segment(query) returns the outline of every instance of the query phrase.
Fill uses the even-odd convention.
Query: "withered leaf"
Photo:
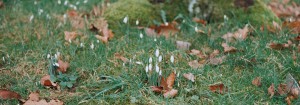
[[[66,73],[67,70],[70,66],[68,62],[65,62],[59,59],[58,62],[59,66],[57,70],[63,73]]]
[[[183,76],[187,79],[192,81],[193,83],[195,80],[195,76],[191,73],[184,73]]]
[[[230,33],[230,32],[222,36],[222,38],[228,42],[232,42],[234,37],[235,39],[240,40],[245,40],[247,38],[249,30],[248,25],[246,25],[243,29],[239,29],[235,32],[234,33]]]
[[[197,23],[199,23],[205,26],[207,23],[205,20],[197,18],[198,17],[194,17],[192,20]]]
[[[252,84],[258,87],[261,86],[261,77],[257,77],[252,80]]]
[[[129,60],[120,54],[119,53],[115,53],[114,55],[116,59],[119,59],[123,61],[124,63],[129,62]]]
[[[209,86],[209,90],[213,92],[219,93],[220,94],[224,94],[222,93],[227,92],[227,87],[223,85],[225,84],[222,83],[216,83],[218,84],[213,84]]]
[[[72,32],[64,31],[65,36],[65,40],[68,41],[73,40],[77,37],[77,33],[76,32]]]
[[[182,50],[188,50],[191,45],[191,43],[183,41],[176,41],[176,43],[177,49]]]
[[[40,81],[40,83],[44,86],[55,87],[58,85],[55,83],[51,82],[50,77],[50,75],[46,75],[42,77]]]
[[[0,89],[0,99],[21,99],[21,97],[18,93],[8,90],[4,89]]]
[[[167,77],[166,81],[168,88],[168,89],[172,89],[175,81],[176,76],[174,72],[173,72]]]
[[[179,91],[175,89],[171,89],[173,90],[168,91],[163,94],[165,98],[172,98],[176,96],[178,92]]]
[[[30,98],[27,100],[35,101],[39,101],[40,100],[39,97],[39,93],[37,92],[31,92],[28,97]]]
[[[161,77],[161,79],[160,86],[163,87],[163,90],[169,90],[168,85],[165,78],[163,77]]]
[[[270,99],[271,98],[274,96],[275,92],[274,84],[272,83],[270,87],[268,89],[268,94],[270,95]]]
[[[238,50],[234,47],[230,46],[226,43],[222,43],[222,47],[224,48],[224,53],[228,53],[237,52]]]
[[[155,30],[156,31],[158,35],[162,35],[166,37],[167,38],[171,35],[172,36],[179,32],[180,31],[176,28],[177,22],[174,21],[169,24],[162,24],[159,26],[152,26],[151,28]]]
[[[226,57],[227,56],[221,56],[223,57],[213,58],[208,59],[208,63],[213,65],[217,65],[222,64],[224,60]]]
[[[195,69],[203,66],[203,64],[200,64],[197,60],[193,60],[193,61],[188,62],[189,66]]]
[[[49,100],[51,101],[47,104],[52,105],[63,105],[65,103],[57,99],[51,99],[53,100]]]
[[[287,85],[285,84],[279,84],[278,87],[278,92],[281,96],[282,95],[286,94],[287,89],[286,91],[287,88]]]
[[[189,54],[194,55],[195,55],[200,58],[206,58],[207,56],[202,52],[198,50],[194,49],[192,49]]]
[[[151,90],[154,92],[158,93],[162,93],[163,89],[163,87],[161,86],[150,86]]]

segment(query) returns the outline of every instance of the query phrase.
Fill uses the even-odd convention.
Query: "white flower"
[[[88,1],[89,0],[84,0],[83,4],[84,2],[86,4]]]
[[[139,36],[141,37],[139,38],[143,38],[143,34],[141,32]]]
[[[71,39],[67,40],[70,42],[68,43],[72,43],[72,40]]]
[[[178,72],[177,77],[181,76],[180,75],[180,72]]]
[[[80,43],[80,47],[84,47],[84,44],[82,43]]]
[[[155,37],[154,41],[156,42],[157,40]]]
[[[59,52],[56,53],[58,57],[59,57],[61,53]]]
[[[61,0],[58,0],[58,4],[60,5],[61,4]]]
[[[142,65],[144,63],[137,61],[136,64]]]
[[[49,60],[51,56],[49,55],[51,54],[47,54],[47,57]]]
[[[124,16],[123,22],[126,24],[128,22],[128,18],[129,18],[127,15],[125,18]]]
[[[136,20],[136,25],[139,25],[139,20]]]
[[[152,57],[149,58],[149,63],[152,63]]]
[[[157,63],[156,62],[155,69],[158,74],[159,72],[159,67]]]
[[[124,66],[125,66],[125,63],[121,64]]]
[[[156,49],[155,54],[156,57],[159,57],[159,49]]]
[[[152,71],[152,65],[151,62],[148,66],[149,71]]]
[[[59,67],[59,64],[58,63],[54,63],[53,67],[54,66]]]
[[[94,46],[93,42],[90,46],[90,47],[93,51],[94,48]]]
[[[198,27],[196,27],[194,28],[195,32],[198,32]]]
[[[100,41],[98,40],[95,42],[100,43]]]
[[[2,58],[3,62],[5,62],[5,58],[3,56]]]
[[[159,58],[159,62],[163,61],[162,60],[162,56],[160,54]]]
[[[172,54],[170,58],[171,63],[174,63],[174,56]]]
[[[165,24],[167,27],[169,25],[167,21]]]
[[[29,19],[30,23],[33,19],[34,17],[34,15],[31,15]]]
[[[129,59],[129,62],[132,63],[132,59]]]
[[[230,19],[226,16],[228,15],[224,15],[223,19],[224,17],[224,21],[228,21]]]
[[[51,17],[48,13],[46,16],[47,19],[51,19]]]
[[[79,5],[81,3],[78,1],[74,4]]]
[[[162,70],[160,70],[159,73],[160,77],[162,74]]]
[[[39,9],[38,12],[39,16],[40,15],[43,13],[43,9]]]
[[[68,4],[68,0],[66,0],[64,3],[64,5],[67,5]]]
[[[147,65],[145,68],[146,73],[148,73],[149,68],[148,67]]]
[[[58,58],[57,54],[54,55],[55,59],[59,59]]]
[[[34,1],[34,5],[37,5],[37,1]]]

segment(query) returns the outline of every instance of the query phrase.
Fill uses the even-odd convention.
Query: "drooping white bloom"
[[[142,65],[144,63],[137,61],[136,64]]]
[[[82,43],[80,43],[80,47],[84,47],[84,44]]]
[[[230,19],[226,16],[228,15],[224,15],[223,19],[224,17],[224,21],[228,21]]]
[[[139,25],[139,20],[136,20],[136,25]]]
[[[72,40],[71,39],[67,40],[70,42],[68,43],[72,43]]]
[[[95,44],[91,43],[90,47],[93,51],[94,47],[94,45]]]
[[[2,58],[3,62],[5,62],[5,58],[3,56]]]
[[[55,54],[59,57],[61,54],[62,53],[58,52]]]
[[[47,54],[47,57],[49,60],[51,56],[49,55],[51,54]]]
[[[54,63],[53,66],[59,67],[59,64],[58,63]]]
[[[156,57],[159,57],[159,49],[156,49],[155,54]]]
[[[51,19],[51,17],[48,13],[46,16],[47,19]]]
[[[141,32],[139,36],[141,37],[139,38],[143,38],[143,34]]]
[[[159,67],[157,63],[156,62],[155,69],[158,74],[159,72]]]
[[[178,72],[177,75],[178,78],[180,76],[180,72]]]
[[[162,70],[160,70],[159,73],[160,77],[162,74]]]
[[[149,71],[152,71],[152,65],[151,62],[148,66]]]
[[[63,15],[64,23],[65,24],[66,24],[67,14],[65,14]]]
[[[156,42],[157,40],[155,37],[154,41]]]
[[[60,5],[61,4],[61,0],[58,0],[58,4]]]
[[[195,32],[198,32],[198,27],[197,26],[194,28]]]
[[[37,1],[34,1],[34,5],[37,5]]]
[[[40,15],[43,13],[43,9],[39,9],[38,12],[39,16]]]
[[[124,16],[123,23],[127,24],[126,23],[128,22],[128,18],[129,18],[127,15],[125,18]]]
[[[55,59],[59,59],[58,58],[57,54],[54,55]]]
[[[65,7],[68,3],[68,0],[66,0],[64,3]]]
[[[98,40],[95,42],[100,43],[100,41]]]
[[[125,66],[125,63],[121,64],[124,66]]]
[[[162,56],[160,54],[159,58],[159,62],[163,61],[162,60]]]
[[[152,57],[149,58],[149,63],[152,63]]]
[[[174,63],[174,56],[172,54],[170,58],[171,63]]]
[[[148,67],[147,65],[145,68],[146,73],[148,73],[149,68]]]
[[[31,15],[29,19],[30,23],[33,19],[34,17],[34,15]]]
[[[170,24],[167,22],[163,24],[167,25],[165,26],[168,26]]]
[[[84,0],[83,4],[84,2],[86,4],[88,1],[89,0]]]
[[[74,4],[79,5],[81,3],[78,1]]]

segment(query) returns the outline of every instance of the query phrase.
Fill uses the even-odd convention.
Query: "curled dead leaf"
[[[192,81],[193,83],[195,80],[195,76],[191,73],[186,73],[182,75],[187,79]]]
[[[65,40],[68,41],[73,40],[77,37],[77,33],[76,32],[72,32],[64,31],[65,36]]]
[[[224,48],[224,53],[231,53],[239,51],[234,47],[230,46],[226,43],[222,43],[222,47]]]
[[[148,28],[144,28],[144,30],[147,36],[153,37],[157,36],[157,34],[154,29]]]
[[[168,91],[163,94],[165,98],[172,98],[176,96],[178,92],[179,91],[175,89],[171,89],[173,90]]]
[[[290,94],[296,98],[298,98],[299,94],[299,88],[293,88],[290,90]]]
[[[168,89],[172,89],[175,81],[176,76],[174,72],[173,72],[167,77],[166,81],[168,88]]]
[[[222,64],[224,60],[226,57],[227,56],[221,56],[223,57],[213,58],[208,59],[208,63],[213,65],[217,65]]]
[[[283,83],[279,84],[278,89],[278,94],[282,95],[286,94],[287,90],[287,85],[285,84],[281,84]]]
[[[167,39],[170,35],[172,36],[179,32],[179,31],[176,27],[176,26],[178,23],[174,21],[173,22],[166,24],[162,24],[159,26],[155,26],[149,27],[155,30],[156,33],[157,31],[157,35],[162,35],[166,37]]]
[[[97,35],[95,35],[96,38],[104,43],[108,43],[108,41],[109,37]]]
[[[272,83],[270,87],[268,89],[268,94],[270,95],[270,99],[271,98],[274,96],[275,92],[274,84]]]
[[[57,99],[51,99],[53,100],[49,100],[51,101],[47,104],[52,105],[63,105],[65,103]]]
[[[197,18],[198,17],[194,17],[192,20],[197,23],[199,23],[205,26],[207,23],[205,20]]]
[[[116,59],[119,59],[123,61],[124,63],[129,62],[129,60],[120,54],[119,53],[115,53],[114,55]]]
[[[284,22],[283,25],[284,26],[288,28],[292,31],[292,33],[296,34],[300,33],[300,21],[295,21],[291,22]],[[299,8],[300,10],[300,7]]]
[[[150,86],[151,90],[154,92],[158,93],[162,93],[163,89],[163,87],[161,86]]]
[[[44,99],[37,101],[28,100],[22,105],[49,105],[45,99]]]
[[[21,99],[21,95],[18,94],[18,93],[8,90],[4,89],[0,89],[0,99]]]
[[[257,78],[253,79],[252,84],[258,87],[261,86],[261,77],[255,77]]]
[[[188,62],[189,66],[195,69],[203,66],[203,64],[200,64],[197,60],[193,60],[193,61]]]
[[[68,62],[65,62],[59,59],[58,62],[59,66],[57,70],[63,73],[66,73],[67,70],[70,66]]]
[[[182,50],[188,50],[191,45],[191,43],[182,41],[176,41],[176,43],[177,49]]]
[[[218,83],[210,85],[209,86],[209,90],[213,92],[215,92],[221,94],[222,94],[228,91],[227,87],[222,83]]]
[[[242,29],[239,29],[235,32],[234,33],[230,33],[230,32],[222,36],[223,39],[227,41],[225,42],[232,42],[234,37],[236,40],[241,40],[239,41],[244,40],[247,38],[249,31],[248,25],[244,25],[246,26]]]
[[[203,58],[207,58],[207,56],[202,52],[198,50],[194,49],[192,49],[189,54],[191,55],[195,55],[200,58],[203,59]]]
[[[39,101],[40,100],[39,97],[39,93],[37,92],[31,92],[28,97],[30,98],[27,100],[35,101]]]
[[[55,83],[51,82],[50,77],[50,75],[46,75],[42,77],[40,81],[40,83],[44,86],[55,87],[58,85]]]

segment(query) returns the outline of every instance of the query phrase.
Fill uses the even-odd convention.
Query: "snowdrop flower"
[[[139,38],[143,38],[143,34],[141,32],[139,36],[141,37]]]
[[[59,52],[55,53],[58,55],[56,56],[60,56],[61,53]]]
[[[159,73],[160,77],[162,74],[162,70],[160,70]]]
[[[43,10],[41,9],[40,10],[39,8],[38,13],[40,16],[43,12]]]
[[[156,57],[159,57],[159,49],[156,49],[155,54]]]
[[[47,54],[47,57],[49,60],[51,56],[49,55],[51,54]]]
[[[178,72],[177,77],[181,76],[180,75],[180,72]]]
[[[80,47],[84,47],[84,44],[82,43],[80,43]]]
[[[34,1],[34,5],[37,5],[37,1]]]
[[[84,0],[83,4],[84,2],[86,4],[88,1],[89,0]]]
[[[59,67],[59,64],[58,63],[54,63],[53,66]]]
[[[107,7],[111,6],[110,5],[110,3],[107,3]]]
[[[68,0],[66,0],[64,3],[65,7],[68,3]]]
[[[3,62],[5,62],[5,58],[3,56],[2,58]]]
[[[197,26],[194,28],[195,32],[198,32],[198,27]]]
[[[98,40],[95,42],[100,43],[100,41]]]
[[[159,58],[159,62],[163,61],[162,60],[162,56],[160,54]]]
[[[59,59],[58,58],[57,54],[54,55],[55,59]]]
[[[156,62],[155,69],[158,74],[159,72],[159,67],[157,63]]]
[[[157,40],[155,37],[154,41],[156,42]]]
[[[58,4],[60,5],[61,4],[61,0],[58,0]]]
[[[93,51],[94,47],[94,45],[95,44],[91,43],[90,47]]]
[[[125,66],[125,63],[121,64],[124,66]]]
[[[71,39],[67,40],[70,42],[68,43],[72,43],[72,40]]]
[[[30,23],[33,19],[34,17],[34,15],[31,15],[29,19]]]
[[[223,19],[224,17],[224,21],[228,21],[229,19],[226,14],[225,16],[224,14]]]
[[[64,20],[64,24],[66,24],[67,14],[64,14],[63,16]]]
[[[136,25],[139,25],[139,20],[136,20]]]
[[[170,58],[171,63],[174,63],[174,56],[172,54]]]
[[[136,64],[142,65],[144,63],[137,61]]]
[[[148,73],[149,68],[148,67],[147,65],[145,68],[146,73]]]
[[[124,16],[123,23],[127,24],[126,23],[128,22],[128,18],[129,18],[127,15],[125,18]]]
[[[81,3],[78,1],[74,4],[79,5]]]
[[[152,63],[152,57],[149,58],[149,63]]]
[[[167,21],[165,24],[167,27],[169,25]]]
[[[132,63],[132,59],[129,59],[129,62]]]
[[[152,71],[152,65],[151,62],[148,66],[149,71]]]
[[[48,13],[46,16],[47,19],[51,19],[51,17]]]

